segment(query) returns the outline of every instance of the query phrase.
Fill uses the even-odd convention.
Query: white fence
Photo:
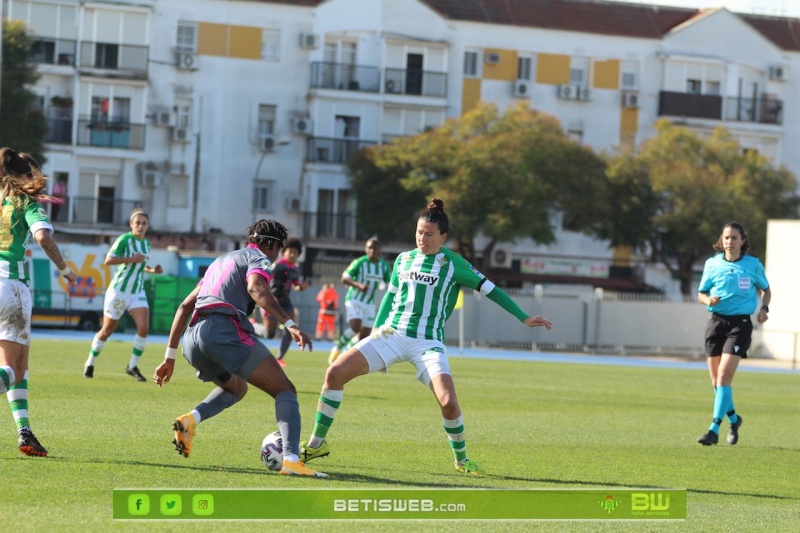
[[[533,293],[508,291],[521,308],[532,315],[539,314],[553,322],[553,330],[547,331],[543,328],[527,328],[487,298],[468,291],[465,296],[463,308],[454,312],[446,327],[446,343],[456,347],[462,342],[467,346],[498,347],[547,351],[562,351],[605,354],[647,354],[680,355],[701,358],[704,353],[704,331],[709,315],[704,306],[695,300],[675,301],[656,295],[618,294],[600,291],[576,292],[538,289]],[[313,332],[318,309],[315,297],[319,287],[313,285],[309,290],[293,294],[293,300],[301,312],[301,328]],[[791,350],[795,336],[779,354],[766,354],[761,341],[761,330],[757,326],[750,351],[750,357],[773,357],[790,360],[795,356]],[[344,292],[340,286],[341,306],[343,311]]]

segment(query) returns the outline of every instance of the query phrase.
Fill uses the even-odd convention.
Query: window
[[[279,29],[264,29],[262,35],[262,58],[268,61],[272,61],[276,62],[280,60],[280,50],[281,52],[280,44],[281,34]]]
[[[721,86],[719,81],[706,81],[706,94],[713,95],[720,95]]]
[[[274,105],[260,104],[258,112],[258,123],[257,127],[259,135],[270,135],[275,133],[276,106]]]
[[[687,93],[692,94],[701,94],[702,82],[698,79],[687,79]]]
[[[178,23],[176,43],[176,50],[180,52],[195,53],[197,46],[197,23],[188,21],[179,21]]]
[[[118,68],[119,45],[110,43],[95,43],[95,62],[94,66],[97,68],[116,69]]]
[[[272,190],[274,185],[274,181],[257,180],[254,185],[253,206],[254,211],[258,212],[271,211],[272,209],[272,198],[273,194]]]
[[[621,66],[621,88],[624,90],[638,90],[638,64],[631,62],[623,62]]]
[[[526,81],[531,79],[531,57],[518,57],[518,74],[517,79],[520,80],[526,80]]]
[[[130,113],[131,101],[129,97],[122,98],[116,97],[112,99],[105,97],[92,97],[91,112],[91,120],[97,122],[105,122],[110,121],[127,123],[130,119]]]
[[[464,75],[470,77],[478,77],[479,53],[475,51],[466,51],[464,58]]]
[[[190,124],[191,106],[189,102],[177,102],[177,100],[173,108],[176,118],[176,127],[181,128],[189,128]]]
[[[585,87],[588,85],[589,61],[587,58],[572,58],[570,68],[570,84],[579,87]]]

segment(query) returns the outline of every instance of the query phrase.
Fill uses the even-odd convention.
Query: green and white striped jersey
[[[488,295],[496,286],[461,256],[443,247],[437,254],[424,255],[417,249],[399,254],[395,262],[386,298],[392,297],[391,308],[387,317],[382,316],[385,310],[384,304],[375,322],[376,326],[387,325],[409,337],[444,341],[444,327],[456,304],[460,286],[464,286]]]
[[[53,229],[45,210],[39,202],[27,197],[21,200],[21,208],[15,209],[11,199],[5,196],[2,202],[2,209],[0,213],[0,278],[21,280],[25,281],[29,279],[27,262],[24,258],[29,238],[32,232],[42,229],[46,229],[52,233]]]
[[[144,262],[138,263],[125,263],[117,265],[117,268],[109,286],[118,291],[130,294],[136,293],[144,289],[144,269],[147,262],[147,258]],[[149,240],[145,239],[138,239],[129,232],[118,237],[107,254],[119,258],[128,258],[139,253],[144,254],[148,259],[151,248],[151,244]]]
[[[346,294],[345,301],[359,301],[366,304],[374,304],[377,291],[381,282],[388,283],[390,279],[391,267],[388,262],[380,258],[375,262],[370,261],[367,255],[363,256],[354,260],[345,271],[343,275],[359,283],[363,283],[367,285],[367,291],[361,291],[354,287],[350,286]]]

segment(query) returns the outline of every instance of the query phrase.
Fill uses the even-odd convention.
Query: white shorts
[[[148,308],[146,296],[144,291],[131,294],[119,291],[113,288],[108,288],[105,295],[103,311],[106,316],[113,320],[119,320],[122,316],[125,310],[140,308]]]
[[[24,282],[17,280],[0,278],[0,340],[5,340],[28,346],[30,345],[32,302],[30,289]]]
[[[451,375],[446,349],[442,341],[412,338],[397,332],[389,326],[382,326],[380,329],[358,342],[355,346],[365,357],[369,365],[369,372],[381,371],[386,372],[391,365],[398,362],[407,361],[416,367],[418,380],[428,387],[433,376],[441,374]]]
[[[362,321],[362,328],[370,328],[373,326],[376,315],[375,304],[366,304],[360,301],[352,301],[346,301],[345,305],[347,313],[347,318],[348,322],[355,319]]]

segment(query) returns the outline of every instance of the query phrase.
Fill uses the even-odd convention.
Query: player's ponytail
[[[420,215],[420,220],[424,220],[424,221],[437,224],[440,233],[445,234],[449,232],[449,222],[448,217],[444,210],[444,205],[441,199],[434,197],[428,205],[427,210]]]

